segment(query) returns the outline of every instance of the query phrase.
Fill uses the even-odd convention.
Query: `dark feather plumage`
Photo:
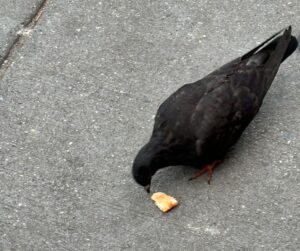
[[[242,133],[257,113],[281,63],[294,52],[298,44],[296,38],[291,35],[291,26],[277,33],[263,43],[244,55],[226,64],[197,82],[185,85],[180,88],[162,103],[157,112],[153,132],[149,142],[140,150],[135,159],[132,171],[134,179],[142,186],[150,186],[151,178],[158,169],[168,166],[177,165],[186,165],[199,167],[217,160],[221,160],[231,147],[240,137]]]

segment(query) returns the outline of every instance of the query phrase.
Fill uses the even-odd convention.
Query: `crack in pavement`
[[[17,35],[14,41],[10,45],[2,59],[0,59],[0,80],[2,79],[7,69],[8,69],[12,62],[12,56],[13,54],[16,50],[18,48],[23,44],[25,37],[29,37],[28,36],[34,28],[38,22],[42,15],[44,11],[44,9],[48,1],[49,0],[43,0],[40,4],[36,9],[36,10],[30,17],[28,21],[24,23],[23,27],[17,32]]]

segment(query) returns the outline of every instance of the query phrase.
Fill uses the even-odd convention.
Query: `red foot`
[[[192,177],[188,180],[191,180],[196,179],[196,178],[201,176],[205,173],[207,172],[208,176],[208,184],[210,184],[212,177],[213,172],[215,167],[222,161],[218,160],[216,161],[215,161],[210,164],[205,165],[202,169],[195,174],[196,175]]]

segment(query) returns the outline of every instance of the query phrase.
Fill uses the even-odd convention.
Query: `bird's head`
[[[150,188],[152,176],[154,175],[157,169],[155,167],[152,163],[152,156],[153,156],[146,145],[140,150],[135,159],[133,165],[132,170],[132,174],[134,179],[139,185],[143,186],[148,193],[150,193]]]
[[[132,172],[134,180],[140,185],[144,187],[145,190],[149,193],[150,193],[150,189],[152,176],[151,174],[150,167],[145,165],[136,165],[134,162]]]

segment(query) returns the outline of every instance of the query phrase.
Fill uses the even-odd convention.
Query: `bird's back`
[[[262,48],[258,47],[241,57],[234,60],[200,80],[194,83],[184,85],[169,97],[159,108],[156,117],[152,138],[157,138],[172,154],[172,149],[182,149],[187,146],[192,155],[210,161],[217,158],[221,158],[226,152],[238,139],[244,130],[251,121],[258,111],[262,103],[263,99],[277,72],[280,64],[286,57],[290,55],[297,46],[289,28],[280,36],[275,36],[262,44]]]

